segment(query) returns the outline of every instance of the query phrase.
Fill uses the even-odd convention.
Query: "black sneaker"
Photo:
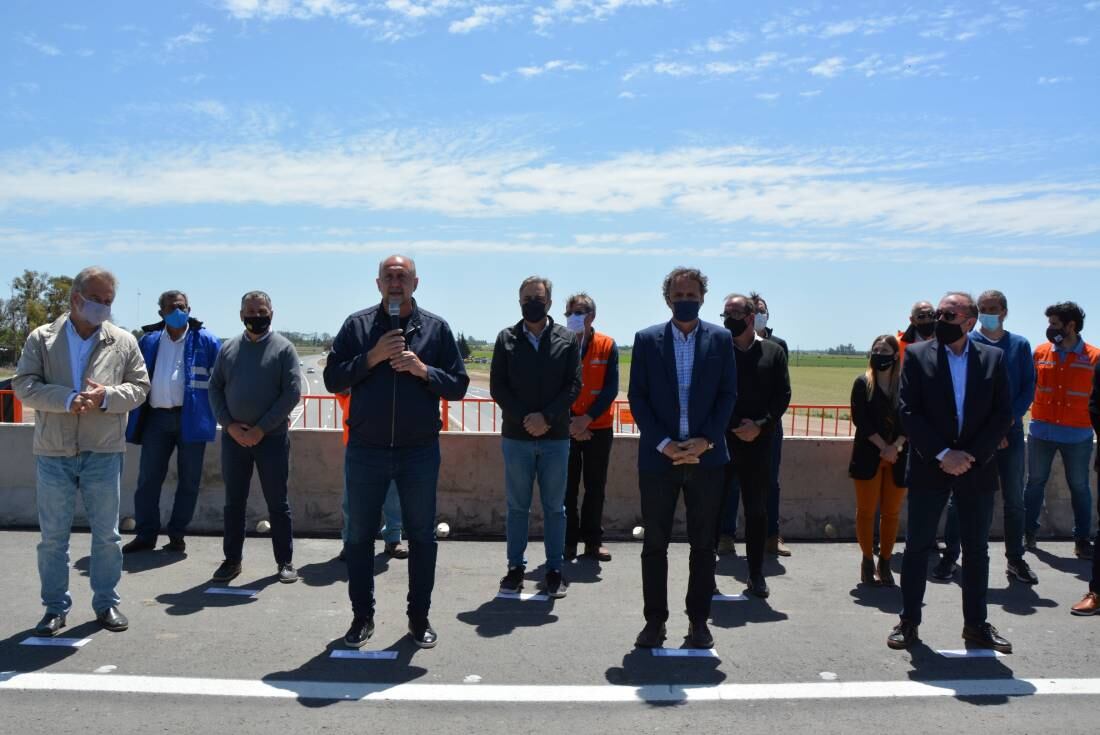
[[[578,543],[567,543],[564,548],[563,557],[565,561],[570,561],[578,557]]]
[[[216,582],[228,582],[240,575],[242,570],[240,561],[235,561],[225,560],[217,569],[212,576],[212,580]]]
[[[438,642],[438,635],[431,626],[429,621],[426,619],[422,621],[409,621],[409,634],[416,646],[423,649],[434,648]]]
[[[299,576],[292,563],[278,564],[278,578],[279,582],[288,584],[297,582],[299,580]]]
[[[769,597],[770,591],[763,575],[755,575],[750,577],[749,583],[746,590],[751,594],[762,599]]]
[[[373,634],[375,628],[373,616],[355,616],[343,640],[346,646],[357,649],[362,647]]]
[[[500,592],[507,594],[519,594],[523,587],[525,568],[523,565],[510,568],[507,573],[500,581]]]
[[[1025,533],[1025,539],[1024,544],[1027,551],[1033,552],[1037,551],[1037,547],[1036,534],[1032,533]]]
[[[930,575],[934,580],[941,581],[951,581],[958,568],[958,564],[946,558],[942,558],[931,571]]]
[[[635,645],[638,648],[660,648],[666,637],[666,627],[664,623],[654,622],[648,622],[636,638]]]
[[[547,572],[544,585],[546,594],[551,598],[558,599],[566,597],[568,588],[568,583],[561,572],[552,570]]]
[[[1092,560],[1094,552],[1092,545],[1088,539],[1075,540],[1075,545],[1074,552],[1077,558],[1087,560]]]
[[[708,626],[705,621],[690,622],[689,625],[687,639],[691,647],[699,649],[711,649],[714,645],[714,640]]]
[[[897,650],[907,649],[920,640],[918,636],[918,625],[902,619],[893,629],[887,640],[887,644],[889,648]]]
[[[169,536],[169,542],[163,547],[165,550],[177,553],[184,553],[186,550],[186,543],[183,535]]]
[[[963,639],[982,647],[989,648],[1002,653],[1008,654],[1012,653],[1012,644],[1000,635],[995,627],[988,623],[972,626],[967,624],[962,631]]]
[[[1027,563],[1023,558],[1013,559],[1009,558],[1007,562],[1006,569],[1006,575],[1027,584],[1033,585],[1038,583],[1037,575],[1033,572]]]
[[[149,539],[136,537],[121,547],[123,554],[128,554],[145,551],[150,551],[156,549],[156,543],[155,539]]]

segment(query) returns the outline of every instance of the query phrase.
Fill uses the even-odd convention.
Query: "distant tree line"
[[[11,280],[9,299],[0,298],[0,364],[15,364],[28,335],[36,328],[57,319],[69,310],[69,294],[73,279],[68,276],[53,276],[44,272],[26,270]]]

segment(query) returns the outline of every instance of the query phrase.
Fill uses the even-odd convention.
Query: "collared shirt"
[[[173,340],[166,327],[161,333],[154,365],[148,404],[154,408],[168,409],[183,406],[186,373],[184,365],[185,341],[190,327],[186,327],[183,334],[178,340]]]
[[[270,337],[273,332],[273,330],[269,328],[260,338],[254,341],[257,342],[262,342],[266,340]],[[251,334],[246,329],[244,332],[244,338],[249,341],[253,341],[251,338]]]
[[[1093,440],[1093,429],[1065,426],[1049,422],[1032,419],[1029,429],[1030,435],[1045,441],[1070,444],[1075,444]],[[1060,363],[1064,363],[1070,352],[1076,353],[1079,357],[1083,356],[1085,341],[1079,337],[1075,346],[1070,351],[1059,345],[1055,347],[1055,355]]]
[[[86,339],[79,336],[70,318],[66,323],[66,337],[69,350],[72,381],[74,389],[66,401],[66,408],[68,409],[72,401],[84,387],[84,374],[87,368],[90,357],[99,339],[99,327]]]
[[[523,320],[522,325],[523,332],[536,352],[538,352],[542,336],[547,332],[547,328],[549,325],[549,321],[546,321],[542,330],[537,334],[532,333],[527,326],[527,322]]]
[[[694,363],[696,339],[698,331],[698,324],[691,332],[686,335],[673,324],[672,331],[678,388],[679,414],[679,440],[685,440],[689,438],[689,418],[688,414],[691,380]]]
[[[961,354],[957,355],[948,347],[944,348],[946,353],[954,395],[957,417],[957,431],[961,435],[964,419],[964,407],[966,391],[968,356],[971,341],[967,338]]]

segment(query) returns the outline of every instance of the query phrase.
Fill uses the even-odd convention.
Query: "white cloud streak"
[[[472,14],[463,19],[452,21],[447,30],[453,34],[466,34],[478,29],[490,27],[506,17],[512,12],[512,8],[508,6],[478,5],[473,10]]]
[[[60,48],[52,44],[41,41],[34,34],[25,34],[22,38],[23,43],[33,49],[46,56],[58,56],[62,54]]]

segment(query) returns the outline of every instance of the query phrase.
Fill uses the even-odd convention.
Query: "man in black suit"
[[[678,496],[683,491],[690,551],[688,588],[685,603],[689,621],[688,638],[692,647],[710,649],[714,641],[707,625],[714,586],[715,561],[714,546],[722,503],[724,468],[729,459],[725,435],[736,400],[736,365],[731,334],[723,327],[700,320],[699,313],[707,288],[707,279],[698,269],[676,268],[664,280],[663,295],[672,313],[671,320],[642,330],[635,335],[628,398],[640,435],[638,454],[638,477],[645,538],[641,555],[645,626],[636,639],[637,648],[659,648],[666,637],[668,548]]]
[[[949,497],[954,493],[962,531],[964,640],[1009,654],[1013,648],[986,619],[986,599],[988,583],[988,538],[998,477],[995,455],[1012,422],[1012,411],[1002,351],[968,339],[978,319],[977,304],[968,293],[952,292],[943,297],[936,313],[935,339],[909,346],[904,362],[899,401],[903,426],[911,447],[908,465],[908,532],[901,577],[903,604],[901,619],[888,638],[889,648],[907,648],[917,641],[927,577],[927,556],[935,547],[938,522]]]

